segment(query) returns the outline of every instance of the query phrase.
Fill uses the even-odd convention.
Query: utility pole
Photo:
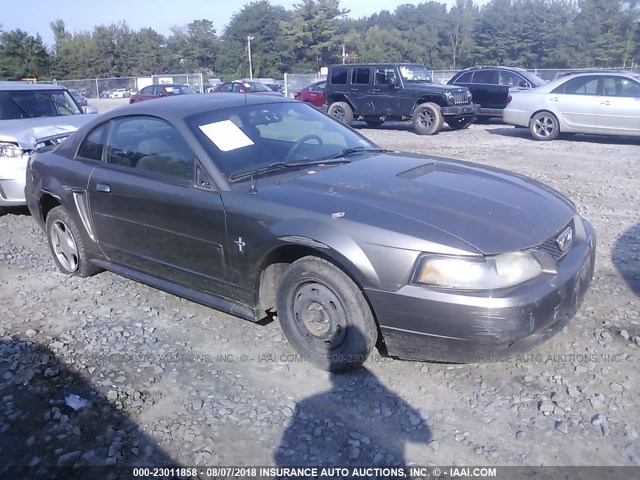
[[[250,80],[254,79],[253,78],[252,71],[252,66],[251,45],[251,40],[255,38],[254,36],[247,36],[247,46],[248,52],[249,68],[249,72]]]

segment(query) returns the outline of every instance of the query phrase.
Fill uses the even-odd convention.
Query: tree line
[[[320,67],[345,61],[378,62],[420,62],[437,69],[456,69],[476,65],[512,65],[530,68],[630,67],[637,65],[640,54],[640,0],[492,0],[481,8],[471,0],[459,0],[451,7],[435,1],[397,7],[393,12],[385,10],[360,19],[350,19],[337,0],[303,0],[290,10],[272,4],[267,0],[255,0],[233,15],[223,32],[217,32],[212,21],[207,19],[195,20],[187,25],[173,27],[166,37],[152,28],[132,29],[124,22],[97,26],[91,31],[70,33],[62,19],[51,22],[54,44],[46,46],[39,34],[33,36],[22,30],[3,31],[0,24],[0,79],[35,77],[41,79],[61,79],[136,76],[164,73],[183,73],[200,72],[225,79],[248,76],[247,37],[252,37],[251,44],[253,74],[258,77],[281,77],[284,72],[305,73],[317,71]]]

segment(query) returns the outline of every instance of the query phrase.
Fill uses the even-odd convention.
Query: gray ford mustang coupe
[[[437,157],[384,151],[351,129],[311,107],[290,99],[252,95],[181,96],[127,106],[96,118],[52,150],[35,153],[28,163],[26,196],[30,212],[45,230],[54,259],[65,274],[85,276],[107,269],[152,286],[255,322],[274,312],[288,340],[302,356],[321,368],[338,371],[363,363],[376,344],[383,353],[407,359],[472,362],[525,351],[559,331],[575,313],[592,279],[595,257],[595,233],[590,223],[579,216],[570,200],[539,182],[501,170]]]

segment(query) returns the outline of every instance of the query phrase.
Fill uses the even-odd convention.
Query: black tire
[[[89,263],[86,245],[87,241],[83,231],[80,230],[71,216],[61,205],[52,209],[48,214],[46,220],[46,230],[47,238],[52,255],[56,263],[62,272],[68,275],[73,275],[81,277],[87,277],[96,274],[103,269]]]
[[[556,116],[546,110],[535,114],[531,119],[529,125],[529,129],[532,136],[535,140],[542,141],[550,141],[556,139],[560,132],[559,123]]]
[[[412,120],[415,132],[421,135],[433,135],[438,133],[442,128],[444,121],[440,108],[437,104],[428,102],[418,105],[414,111]]]
[[[475,116],[469,116],[465,117],[455,117],[447,120],[447,123],[451,129],[456,130],[460,130],[468,128],[475,120]]]
[[[277,313],[281,327],[290,344],[303,358],[321,369],[336,372],[356,368],[364,363],[375,345],[377,338],[377,328],[369,305],[357,285],[341,270],[326,260],[311,256],[307,256],[293,263],[282,276],[278,289],[276,301]]]
[[[327,113],[348,126],[352,125],[354,117],[353,111],[349,104],[345,102],[335,102],[330,105],[327,111]]]
[[[365,119],[365,121],[368,127],[375,128],[379,127],[385,123],[385,120],[377,119]]]
[[[0,216],[3,216],[7,211],[5,207],[0,206]]]

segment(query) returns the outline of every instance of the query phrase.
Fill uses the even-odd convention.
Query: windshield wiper
[[[42,98],[50,103],[51,103],[66,110],[69,114],[74,115],[79,114],[75,112],[65,105],[59,102],[52,98],[42,94],[37,94],[36,96],[40,98]]]
[[[33,114],[32,113],[28,111],[14,99],[9,95],[6,95],[5,98],[9,100],[9,102],[16,106],[26,117],[22,117],[25,118],[32,118]]]
[[[357,146],[355,147],[346,148],[339,152],[326,158],[325,160],[335,159],[348,156],[355,153],[365,152],[380,153],[387,153],[391,151],[387,149],[377,148],[370,148],[362,146]]]
[[[331,159],[313,160],[308,159],[292,162],[278,162],[272,163],[266,166],[243,172],[232,175],[229,177],[229,181],[233,182],[254,176],[279,170],[290,168],[294,168],[303,167],[311,165],[323,165],[341,163],[350,163],[350,161],[345,159]]]

